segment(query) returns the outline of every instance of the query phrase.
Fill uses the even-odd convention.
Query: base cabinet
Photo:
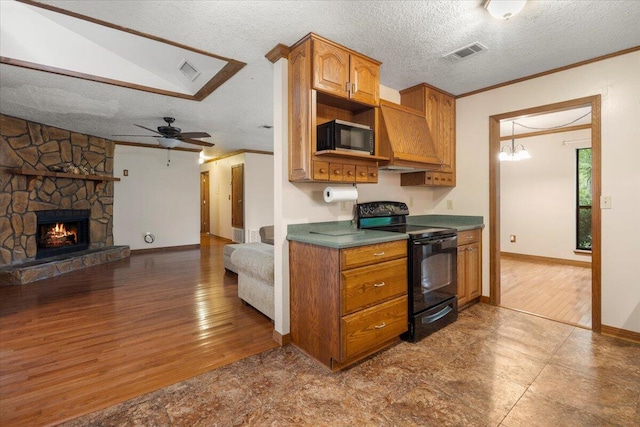
[[[337,249],[293,241],[289,243],[291,327],[291,340],[294,345],[329,368],[334,371],[350,365],[395,342],[401,334],[407,330],[408,308],[407,285],[407,244],[405,240],[341,249]]]
[[[476,229],[458,232],[457,280],[458,288],[458,305],[459,309],[479,299],[482,293],[482,283],[481,279],[482,275],[481,268],[482,263],[481,240],[481,229]]]

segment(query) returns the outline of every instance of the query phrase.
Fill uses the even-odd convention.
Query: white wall
[[[590,256],[574,254],[576,239],[576,148],[591,147],[590,141],[566,145],[561,141],[590,139],[590,130],[572,131],[516,140],[516,144],[523,144],[533,158],[516,162],[502,162],[500,177],[500,231],[501,251],[506,252],[581,261],[590,261]],[[510,235],[516,235],[516,242],[510,242]],[[504,141],[502,145],[509,145],[511,141]]]
[[[170,156],[170,166],[167,166],[167,150],[139,147],[116,145],[114,159],[114,175],[122,180],[114,183],[114,241],[116,245],[129,245],[132,250],[200,244],[199,230],[200,224],[199,193],[198,153],[171,150]],[[155,242],[151,244],[145,243],[143,238],[147,231],[155,235]],[[124,169],[128,170],[128,176],[123,175]]]
[[[236,165],[244,164],[244,194],[243,198],[244,208],[244,241],[248,243],[250,230],[258,230],[261,226],[273,224],[273,199],[274,191],[273,170],[274,160],[272,155],[253,153],[242,153],[200,165],[200,172],[209,171],[210,193],[210,234],[232,240],[231,213],[231,168]]]
[[[231,167],[236,165],[245,163],[245,154],[239,154],[218,160],[200,165],[200,172],[209,171],[210,199],[210,233],[217,236],[232,240],[231,214]]]
[[[640,236],[640,168],[637,163],[640,158],[640,81],[640,51],[624,55],[458,99],[456,108],[457,156],[457,185],[449,197],[455,198],[461,214],[479,214],[485,217],[487,225],[483,234],[483,254],[489,254],[489,116],[599,94],[602,98],[602,194],[612,197],[612,209],[602,210],[602,325],[640,332]],[[489,256],[483,258],[483,295],[489,295]],[[446,213],[446,204],[437,192],[434,213]]]
[[[274,159],[272,155],[259,154],[255,153],[245,153],[244,182],[244,206],[245,242],[250,242],[250,230],[258,231],[260,227],[264,226],[273,225],[274,200],[273,196],[274,192],[274,178],[273,180]]]

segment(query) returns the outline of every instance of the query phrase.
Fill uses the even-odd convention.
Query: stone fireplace
[[[113,169],[114,141],[99,138],[0,114],[0,273],[14,266],[26,265],[50,258],[55,259],[69,253],[113,248],[113,202],[114,186]],[[82,262],[82,268],[93,262]],[[5,277],[0,274],[0,282]]]

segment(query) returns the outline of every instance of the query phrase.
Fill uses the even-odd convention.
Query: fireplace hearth
[[[36,233],[37,246],[36,259],[41,259],[74,252],[86,250],[89,246],[89,228],[90,210],[81,210],[62,209],[56,210],[36,211],[37,221],[37,235]]]

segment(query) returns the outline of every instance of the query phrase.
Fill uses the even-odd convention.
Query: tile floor
[[[586,330],[505,309],[479,304],[461,312],[457,322],[417,343],[402,342],[345,371],[333,374],[291,346],[274,349],[72,421],[67,426],[111,426],[132,425],[187,426],[265,425],[360,426],[636,426],[640,425],[640,345],[592,333]]]

